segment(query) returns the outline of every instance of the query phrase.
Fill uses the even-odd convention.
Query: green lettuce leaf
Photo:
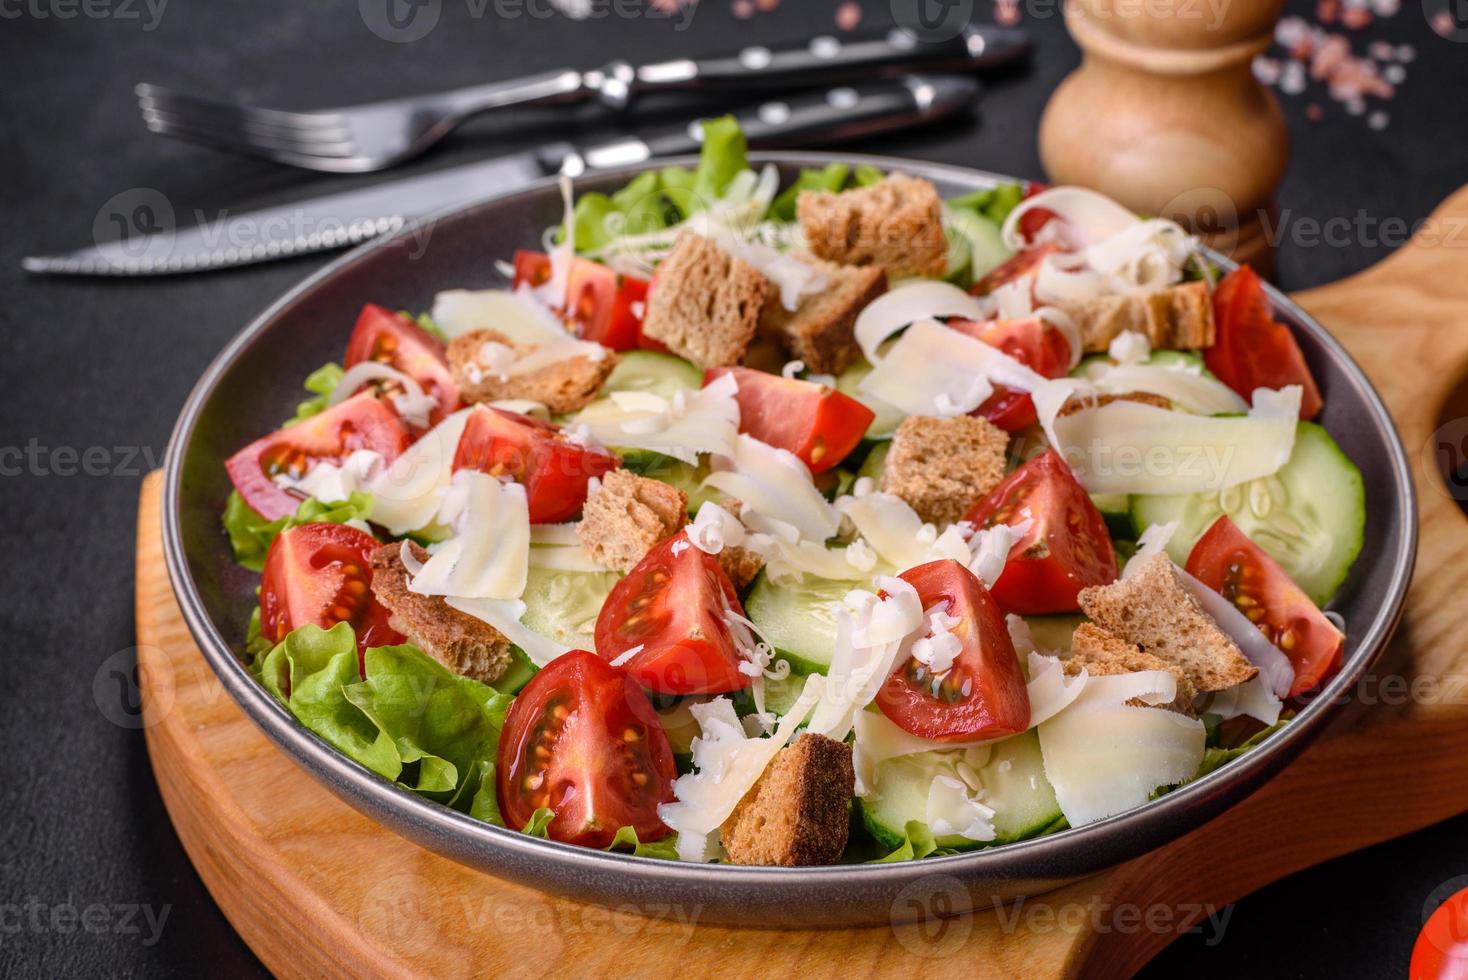
[[[1024,190],[1020,184],[1010,183],[974,192],[945,202],[950,208],[970,210],[998,226],[1002,226],[1009,213],[1023,200]]]
[[[781,221],[794,221],[796,216],[796,200],[801,191],[838,191],[843,188],[850,172],[850,166],[840,163],[832,163],[821,169],[802,169],[793,182],[777,195],[770,207],[770,218]]]
[[[415,316],[408,312],[400,310],[398,314],[412,321],[421,328],[440,341],[447,343],[450,338],[436,322],[429,313],[425,312]]]
[[[1282,728],[1289,722],[1290,718],[1282,718],[1273,725],[1263,729],[1236,745],[1228,747],[1214,745],[1206,748],[1195,779],[1200,777],[1245,754],[1260,744],[1271,735]]]
[[[338,363],[330,362],[308,374],[303,386],[314,395],[299,403],[295,415],[283,423],[283,427],[287,427],[319,414],[325,410],[330,397],[346,373]]]
[[[480,761],[477,776],[478,787],[472,795],[467,814],[474,818],[498,826],[505,826],[497,800],[496,765],[493,761]]]
[[[521,831],[525,834],[543,839],[548,839],[548,826],[555,816],[554,811],[549,808],[542,807],[535,810]]]
[[[611,843],[602,849],[608,852],[621,852],[643,857],[677,860],[676,835],[671,834],[653,842],[642,842],[634,827],[624,825],[616,833]],[[548,839],[548,827],[555,815],[553,810],[543,807],[535,810],[526,824],[522,829],[522,833],[543,839]]]
[[[934,837],[927,825],[921,821],[913,820],[907,822],[904,828],[904,841],[895,850],[883,857],[864,863],[888,863],[919,859],[934,855],[944,855],[958,853],[952,849],[938,846]]]
[[[343,523],[355,519],[366,520],[370,518],[373,506],[372,494],[360,491],[353,492],[347,501],[322,502],[310,497],[299,505],[296,513],[269,522],[251,508],[237,491],[232,491],[226,503],[222,521],[237,563],[251,571],[261,572],[269,547],[283,530],[303,524],[320,522]]]
[[[863,164],[856,167],[853,176],[854,184],[858,187],[866,187],[877,183],[884,179],[886,175],[881,169],[870,165]]]

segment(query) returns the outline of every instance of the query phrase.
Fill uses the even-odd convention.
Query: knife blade
[[[140,222],[118,222],[136,232],[59,255],[25,257],[21,266],[30,273],[47,275],[142,276],[177,274],[240,266],[348,247],[559,171],[570,176],[697,151],[702,127],[696,121],[685,127],[583,147],[561,141],[530,151],[444,169],[428,174],[385,181],[367,187],[260,209],[181,229]],[[785,148],[832,142],[924,124],[948,116],[973,103],[979,92],[978,81],[962,75],[912,75],[766,101],[733,112],[753,149]]]

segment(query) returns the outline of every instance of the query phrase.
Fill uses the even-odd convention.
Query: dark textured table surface
[[[0,502],[0,625],[6,638],[0,673],[0,972],[7,976],[248,974],[262,969],[210,899],[171,829],[152,777],[141,733],[116,721],[130,717],[105,668],[131,663],[134,508],[141,473],[160,459],[176,412],[198,373],[242,324],[320,262],[310,259],[209,276],[130,282],[31,279],[17,269],[21,255],[83,244],[115,195],[153,187],[184,215],[282,199],[345,184],[151,137],[138,121],[131,86],[140,79],[289,106],[331,105],[508,77],[553,66],[590,67],[615,55],[641,61],[836,31],[836,0],[795,0],[740,20],[726,0],[711,0],[674,18],[618,17],[576,22],[551,13],[547,3],[441,1],[438,28],[415,44],[387,43],[368,30],[356,2],[208,3],[203,0],[0,0],[0,129],[4,134],[0,284],[5,355],[0,360]],[[1331,281],[1379,261],[1395,243],[1370,230],[1386,219],[1419,220],[1468,176],[1468,129],[1461,105],[1467,49],[1434,35],[1417,3],[1355,35],[1358,51],[1373,37],[1417,50],[1382,131],[1315,91],[1286,101],[1295,155],[1280,196],[1287,221],[1278,277],[1290,289]],[[1153,975],[1402,976],[1427,897],[1445,881],[1468,870],[1468,817],[1294,876],[1236,904],[1222,932],[1182,938],[1151,965]],[[1079,59],[1050,2],[1023,9],[1039,46],[1031,68],[995,82],[973,120],[860,148],[1040,177],[1034,130],[1047,96]],[[475,126],[425,164],[430,167],[523,146],[565,132],[521,122]],[[1290,230],[1332,219],[1345,231],[1326,244]],[[863,27],[891,23],[889,4],[867,0]],[[1323,106],[1323,120],[1307,117],[1310,102]]]

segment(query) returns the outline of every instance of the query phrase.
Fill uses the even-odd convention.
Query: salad
[[[1365,510],[1361,474],[1314,418],[1325,396],[1252,270],[1219,274],[1183,229],[1080,188],[1006,184],[944,202],[928,181],[835,163],[781,186],[774,167],[751,168],[737,124],[709,121],[698,166],[647,171],[614,194],[565,195],[565,220],[514,256],[485,256],[507,286],[441,292],[427,312],[365,305],[338,363],[313,371],[294,416],[226,461],[234,487],[222,517],[237,562],[261,573],[258,604],[242,654],[255,678],[309,730],[376,774],[477,819],[570,844],[682,861],[788,865],[915,859],[1022,840],[1118,815],[1230,762],[1274,733],[1342,664],[1345,623],[1324,609],[1361,549]]]

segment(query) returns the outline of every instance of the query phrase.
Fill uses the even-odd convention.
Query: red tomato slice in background
[[[538,808],[549,808],[556,814],[546,828],[551,840],[604,849],[622,826],[631,826],[643,841],[657,840],[670,832],[657,816],[657,805],[674,800],[672,785],[676,773],[672,748],[647,697],[629,678],[592,653],[575,649],[556,658],[529,681],[509,707],[497,754],[497,796],[507,827],[523,829]]]
[[[470,414],[456,449],[452,470],[470,468],[499,477],[509,477],[525,486],[531,523],[557,523],[575,516],[585,503],[588,481],[618,467],[620,461],[616,456],[584,447],[568,440],[555,425],[531,417],[480,405]]]
[[[1288,657],[1297,674],[1288,696],[1293,698],[1316,688],[1341,667],[1345,638],[1275,561],[1248,538],[1226,514],[1216,520],[1194,546],[1185,566],[1189,573],[1231,601],[1266,637]]]
[[[1058,251],[1058,246],[1052,243],[1046,243],[1041,245],[1026,247],[979,279],[970,289],[971,295],[984,296],[1005,284],[1033,276],[1042,260],[1048,255]]]
[[[995,320],[980,322],[958,319],[947,321],[949,327],[997,348],[1047,378],[1058,378],[1067,374],[1070,366],[1070,346],[1063,334],[1036,316],[1017,320]],[[1014,432],[1039,424],[1032,399],[1028,393],[996,385],[994,393],[972,413],[987,419],[1005,431]]]
[[[438,402],[438,409],[430,414],[429,423],[433,426],[459,407],[459,391],[448,366],[444,343],[404,315],[390,311],[376,304],[368,304],[363,308],[347,346],[344,362],[346,369],[364,361],[377,361],[397,369],[416,380],[426,393]]]
[[[854,449],[875,417],[874,413],[860,402],[828,386],[740,367],[709,369],[704,376],[705,385],[726,374],[732,374],[738,386],[736,397],[740,410],[740,430],[769,445],[788,450],[805,462],[814,475],[833,468]]]
[[[263,568],[260,592],[260,624],[262,637],[279,644],[294,628],[310,624],[325,628],[347,621],[355,630],[361,670],[361,654],[366,648],[405,643],[404,637],[388,625],[390,613],[372,596],[369,557],[380,544],[370,535],[348,525],[324,522],[299,525],[281,532],[269,548]]]
[[[961,620],[950,631],[962,641],[962,648],[948,672],[936,679],[918,659],[910,658],[889,676],[876,697],[880,710],[899,727],[919,737],[940,741],[961,741],[1003,737],[1025,731],[1029,727],[1030,709],[1025,679],[1000,607],[972,572],[951,558],[923,564],[899,576],[914,587],[925,610],[946,604],[946,613]]]
[[[269,521],[295,512],[303,498],[280,487],[272,478],[279,473],[301,478],[318,462],[339,462],[355,450],[366,449],[379,453],[389,462],[406,449],[412,440],[406,426],[390,405],[366,390],[317,415],[257,440],[232,455],[224,464],[235,487],[250,507]]]
[[[749,687],[752,678],[738,669],[742,661],[725,618],[725,610],[744,615],[735,590],[716,558],[693,546],[683,531],[655,546],[634,569],[613,587],[600,612],[595,629],[596,653],[609,662],[635,647],[642,648],[624,664],[627,675],[648,690],[677,695],[724,693]]]
[[[1115,554],[1103,518],[1062,457],[1050,449],[1014,471],[973,508],[965,519],[981,529],[1003,524],[1014,526],[1029,518],[1033,523],[1028,532],[1013,546],[1005,569],[990,592],[1005,611],[1025,615],[1078,612],[1077,594],[1084,587],[1114,582],[1118,574]]]
[[[1212,300],[1216,330],[1215,344],[1203,352],[1206,365],[1218,378],[1248,401],[1257,387],[1276,389],[1292,383],[1303,387],[1300,417],[1307,420],[1316,417],[1323,405],[1321,393],[1288,326],[1275,320],[1268,298],[1257,274],[1247,266],[1242,266],[1227,275],[1214,291]]]
[[[577,257],[573,260],[568,277],[564,314],[569,328],[581,338],[620,351],[637,349],[641,344],[641,314],[649,288],[649,282],[636,277],[620,274],[601,264]],[[552,272],[550,258],[544,253],[521,250],[515,253],[513,285],[517,287],[523,283],[536,288],[549,280]]]

